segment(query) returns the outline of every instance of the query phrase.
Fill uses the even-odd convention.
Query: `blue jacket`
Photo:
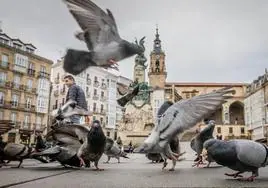
[[[87,109],[88,111],[87,104],[84,91],[83,92],[82,88],[75,84],[73,84],[69,89],[67,93],[66,99],[66,103],[69,99],[71,99],[77,102],[77,105],[85,109],[86,111]]]

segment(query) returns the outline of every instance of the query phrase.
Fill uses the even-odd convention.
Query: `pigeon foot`
[[[249,181],[253,182],[257,176],[254,175],[249,177],[243,178],[238,178],[239,181]]]
[[[228,174],[230,173],[226,173],[223,175],[229,176],[235,178],[239,177],[243,177],[241,174],[240,176],[241,172],[236,172],[238,173]]]

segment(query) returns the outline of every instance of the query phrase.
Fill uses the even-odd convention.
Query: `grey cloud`
[[[133,1],[127,0],[96,0],[95,2],[104,9],[109,8],[115,16],[121,37],[133,42],[135,37],[140,38],[146,35],[146,54],[149,62],[149,54],[152,49],[155,32],[155,25],[158,24],[163,49],[166,53],[166,58],[168,77],[168,81],[221,82],[250,82],[264,72],[265,65],[267,68],[268,52],[268,1],[264,0],[227,0],[223,1],[217,0],[189,0],[185,1],[181,0],[168,0],[164,1],[156,0],[137,0]],[[0,18],[3,22],[4,30],[12,36],[16,36],[27,42],[31,42],[37,46],[39,54],[55,61],[63,55],[67,47],[86,49],[85,45],[79,41],[75,39],[73,35],[79,28],[77,24],[61,0],[48,0],[44,1],[36,0],[26,0],[22,1],[8,0],[2,0],[0,10]],[[120,70],[124,76],[129,77],[133,75],[134,57],[120,62]]]

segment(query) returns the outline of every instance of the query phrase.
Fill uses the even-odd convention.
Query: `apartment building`
[[[7,121],[11,121],[14,123],[15,127],[3,135],[4,141],[28,144],[34,143],[35,139],[35,133],[39,132],[44,133],[46,132],[48,117],[47,113],[48,113],[50,81],[50,73],[53,62],[50,60],[35,54],[36,48],[33,44],[24,42],[21,39],[13,38],[6,33],[0,32],[0,54],[1,58],[0,69],[0,120]],[[2,128],[5,125],[1,124]]]

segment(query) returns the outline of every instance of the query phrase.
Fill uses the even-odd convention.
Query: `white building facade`
[[[165,99],[165,90],[163,89],[156,89],[152,92],[151,99],[151,105],[153,109],[153,116],[155,124],[156,126],[157,122],[157,113],[161,105],[164,103]]]

